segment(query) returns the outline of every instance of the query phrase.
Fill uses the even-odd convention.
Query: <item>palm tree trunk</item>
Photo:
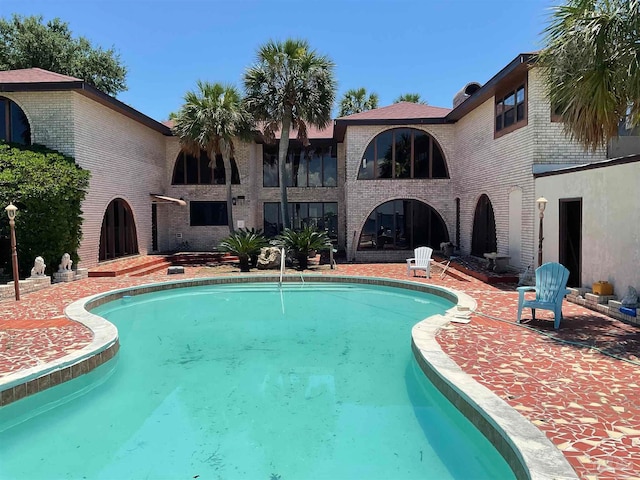
[[[286,167],[286,161],[289,143],[289,136],[291,121],[291,113],[290,109],[286,109],[282,121],[281,136],[279,146],[279,181],[281,197],[281,215],[284,228],[291,228],[290,219],[288,213],[288,209]]]
[[[227,207],[228,225],[230,234],[234,234],[233,208],[232,198],[232,172],[230,159],[228,153],[223,153],[222,155],[225,172],[225,181],[227,197],[226,200]]]

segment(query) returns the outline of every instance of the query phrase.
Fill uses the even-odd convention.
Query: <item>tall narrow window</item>
[[[497,137],[510,132],[527,124],[526,86],[526,82],[517,85],[516,87],[496,96],[495,111],[495,132]]]

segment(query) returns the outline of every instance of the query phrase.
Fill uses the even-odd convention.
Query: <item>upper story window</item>
[[[208,154],[204,151],[201,151],[199,158],[181,151],[178,155],[174,168],[172,183],[174,185],[201,184],[225,184],[225,172],[224,163],[221,155],[217,155],[215,163],[212,167]],[[232,184],[240,184],[238,168],[234,158],[231,159],[232,175]]]
[[[307,148],[290,145],[285,165],[287,182],[287,187],[337,187],[337,159],[335,146],[311,146]],[[263,145],[263,187],[279,187],[278,166],[278,145]]]
[[[8,98],[0,97],[0,140],[25,145],[31,145],[31,130],[26,116],[20,107],[14,102]]]
[[[369,143],[361,160],[358,175],[358,180],[392,178],[399,179],[422,178],[449,178],[446,162],[441,148],[431,135],[421,130],[409,128],[397,128],[380,133]]]
[[[495,110],[495,136],[498,137],[523,126],[527,125],[527,104],[526,81],[518,83],[516,87],[496,97]]]

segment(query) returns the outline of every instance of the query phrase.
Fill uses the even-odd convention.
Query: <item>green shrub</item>
[[[249,260],[251,256],[259,254],[262,247],[268,246],[268,242],[260,230],[250,229],[239,229],[221,242],[219,246],[221,250],[229,252],[239,257],[241,273],[250,271],[249,264]]]
[[[279,247],[283,247],[294,255],[298,262],[298,266],[301,271],[308,267],[308,258],[309,252],[323,250],[328,248],[332,248],[332,243],[326,232],[317,230],[311,226],[306,226],[301,230],[286,229],[274,239],[274,244]]]
[[[8,219],[3,208],[12,201],[19,209],[16,218],[16,233],[21,276],[28,276],[36,256],[43,256],[47,265],[47,274],[55,271],[63,253],[68,252],[77,266],[79,259],[77,253],[82,234],[81,204],[85,197],[88,189],[90,173],[80,168],[72,158],[38,145],[26,146],[5,143],[0,141],[0,203],[1,207],[0,236],[6,239],[9,235]],[[10,252],[3,248],[0,254],[0,267],[10,268]]]

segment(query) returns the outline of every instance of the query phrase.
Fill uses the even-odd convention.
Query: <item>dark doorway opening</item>
[[[575,198],[573,199],[560,199],[559,202],[559,262],[565,266],[570,272],[567,285],[571,287],[581,287],[581,243],[582,221],[582,198]]]
[[[152,203],[152,251],[158,251],[158,241],[157,208],[157,204]]]
[[[473,226],[471,253],[472,255],[482,257],[484,253],[497,252],[497,243],[495,219],[494,213],[491,202],[488,196],[484,194],[479,199],[475,210]]]
[[[105,212],[102,225],[100,241],[99,256],[100,261],[136,254],[138,253],[138,248],[136,230],[135,224],[131,210],[128,204],[122,199],[114,199],[108,206]]]

